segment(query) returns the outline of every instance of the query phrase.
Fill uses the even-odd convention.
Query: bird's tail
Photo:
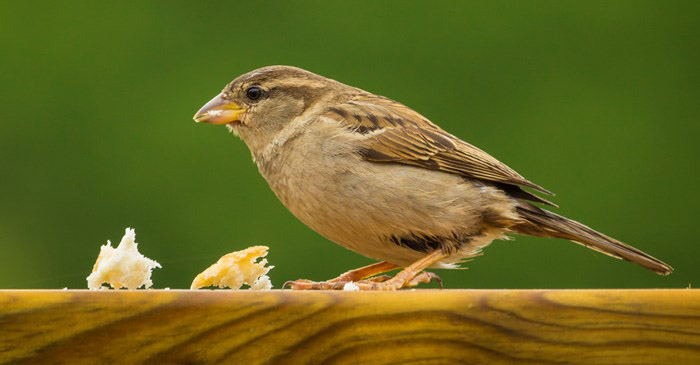
[[[638,264],[661,275],[669,275],[674,269],[661,261],[635,248],[594,230],[580,223],[567,218],[539,208],[533,205],[525,203],[517,208],[518,213],[524,222],[511,227],[516,233],[531,235],[541,237],[551,237],[567,239],[589,248],[619,259],[624,259]]]

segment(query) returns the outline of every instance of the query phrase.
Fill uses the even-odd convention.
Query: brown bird
[[[483,248],[496,239],[504,239],[508,233],[567,239],[610,256],[631,261],[662,275],[670,274],[674,269],[650,255],[577,222],[538,207],[534,203],[556,206],[551,202],[524,189],[528,188],[547,194],[551,192],[525,178],[487,153],[448,133],[417,112],[393,100],[294,67],[272,66],[254,70],[235,79],[195,114],[194,121],[225,125],[247,144],[261,173],[282,203],[300,220],[325,237],[344,247],[381,262],[345,273],[334,279],[323,282],[300,280],[289,283],[293,289],[339,289],[352,280],[362,290],[394,290],[439,278],[423,269],[431,268],[455,268],[462,261],[480,255]],[[404,268],[392,278],[381,274],[397,268]]]

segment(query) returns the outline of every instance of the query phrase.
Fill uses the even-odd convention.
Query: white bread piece
[[[144,256],[138,251],[135,239],[135,229],[127,228],[121,241],[117,247],[113,248],[109,239],[106,245],[101,246],[100,253],[94,265],[92,273],[87,278],[88,288],[92,290],[104,289],[101,284],[106,283],[116,289],[124,288],[131,289],[137,289],[142,286],[148,289],[153,285],[151,278],[153,268],[162,268],[159,263]]]
[[[344,284],[343,289],[345,291],[359,291],[360,289],[358,285],[354,282],[351,281]]]
[[[268,252],[268,247],[264,246],[254,246],[243,250],[230,253],[220,258],[217,262],[195,277],[191,285],[191,289],[198,289],[203,287],[214,286],[222,288],[240,289],[245,284],[249,285],[251,290],[268,290],[273,287],[267,274],[274,266],[270,266],[266,267],[267,259],[262,259],[258,262],[255,260],[266,256]]]

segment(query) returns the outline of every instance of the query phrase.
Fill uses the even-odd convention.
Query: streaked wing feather
[[[360,93],[343,103],[333,106],[326,111],[325,115],[357,133],[370,134],[364,141],[360,151],[367,160],[377,162],[390,162],[406,164],[514,186],[518,190],[510,189],[513,193],[523,198],[553,205],[546,200],[524,191],[518,186],[527,186],[547,194],[553,193],[529,181],[509,167],[478,148],[446,132],[415,111],[393,100],[367,93]]]

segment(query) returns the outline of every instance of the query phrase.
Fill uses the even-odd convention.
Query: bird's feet
[[[338,278],[327,281],[318,282],[302,279],[286,282],[282,288],[290,287],[293,290],[343,290],[346,284],[352,283],[360,290],[396,290],[406,288],[414,287],[422,283],[438,282],[442,289],[442,279],[437,275],[431,272],[424,271],[410,278],[406,278],[405,275],[397,275],[393,277],[386,275],[376,276],[357,281],[346,280],[342,280],[342,276]]]

